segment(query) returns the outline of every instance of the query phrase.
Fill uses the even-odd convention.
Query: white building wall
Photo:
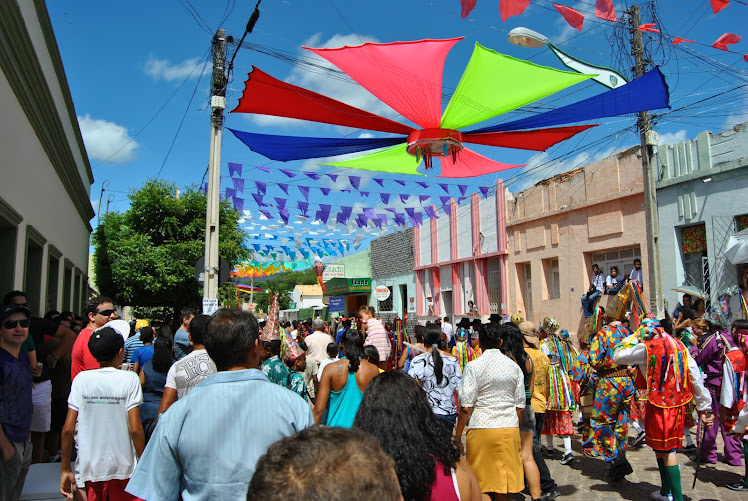
[[[470,203],[465,205],[459,206],[457,213],[457,234],[456,236],[458,244],[458,258],[467,258],[473,256],[472,241],[472,218],[471,207]]]

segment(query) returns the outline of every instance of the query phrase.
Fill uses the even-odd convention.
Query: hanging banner
[[[334,278],[345,278],[345,265],[341,264],[327,264],[323,273],[322,278],[323,282],[326,282]]]

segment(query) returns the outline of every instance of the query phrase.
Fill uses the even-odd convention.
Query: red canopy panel
[[[561,127],[555,128],[549,128],[525,131],[490,132],[486,133],[464,133],[462,138],[464,143],[468,143],[509,148],[539,151],[544,151],[556,144],[570,138],[579,133],[597,125],[593,125]]]
[[[413,132],[413,128],[368,112],[322,95],[276,79],[253,66],[248,76],[243,93],[238,105],[232,112],[252,113],[299,119],[336,125],[407,135]]]
[[[457,156],[457,160],[454,164],[451,157],[440,157],[441,163],[441,174],[436,177],[451,178],[458,178],[475,177],[487,174],[524,166],[525,164],[516,165],[497,162],[479,154],[465,147]]]

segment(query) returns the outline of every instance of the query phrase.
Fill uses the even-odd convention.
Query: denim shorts
[[[519,428],[521,432],[528,432],[533,433],[535,430],[535,423],[536,425],[535,414],[532,406],[529,402],[525,407],[522,416],[522,421]]]

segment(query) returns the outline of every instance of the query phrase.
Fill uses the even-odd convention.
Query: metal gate
[[[706,290],[716,295],[728,288],[738,284],[738,271],[737,267],[728,261],[724,255],[730,236],[736,233],[735,216],[712,216],[712,241],[714,249],[714,253],[710,257],[713,265],[708,268],[710,272],[710,280],[711,290]]]
[[[487,275],[489,305],[489,314],[499,314],[501,311],[501,285],[500,262],[500,258],[491,258],[487,260],[487,266],[488,270]]]

